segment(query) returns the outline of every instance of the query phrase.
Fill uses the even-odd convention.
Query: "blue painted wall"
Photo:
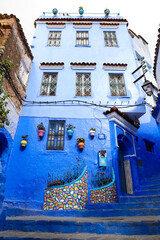
[[[142,80],[135,84],[132,82],[135,80],[131,72],[137,68],[138,64],[133,46],[132,40],[128,32],[126,24],[120,24],[117,29],[101,29],[99,23],[93,23],[91,28],[87,29],[74,28],[72,23],[66,23],[65,29],[48,29],[45,23],[37,23],[32,45],[32,49],[34,57],[26,95],[27,95],[26,101],[36,101],[40,103],[34,103],[24,102],[17,130],[14,141],[14,144],[7,171],[7,176],[5,196],[5,201],[7,205],[21,207],[40,208],[43,206],[44,190],[47,185],[47,175],[49,171],[69,166],[76,163],[76,157],[79,156],[86,161],[89,172],[89,188],[91,188],[90,175],[90,171],[94,169],[98,169],[98,150],[107,150],[107,161],[112,162],[117,177],[116,181],[118,188],[118,194],[121,194],[118,167],[118,158],[113,123],[108,121],[108,119],[103,113],[107,108],[72,103],[72,100],[81,100],[96,104],[121,105],[126,108],[119,109],[122,111],[130,114],[132,118],[143,115],[141,121],[141,126],[137,134],[139,140],[136,144],[137,150],[137,156],[142,159],[144,164],[145,176],[149,176],[149,157],[150,153],[146,152],[146,155],[140,151],[144,148],[143,137],[150,139],[154,132],[155,151],[159,146],[156,142],[159,137],[156,123],[148,112],[144,116],[146,109],[144,105],[127,108],[128,104],[139,104],[143,103],[145,95],[141,87]],[[76,127],[73,136],[70,140],[65,131],[65,142],[63,151],[46,150],[47,137],[49,120],[65,120],[67,124],[71,124]],[[79,97],[75,96],[75,84],[77,72],[91,72],[91,97]],[[56,96],[40,96],[40,92],[43,72],[58,72],[58,79],[56,92]],[[110,91],[108,73],[123,73],[127,92],[127,96],[123,97],[112,97]],[[104,47],[103,31],[116,31],[118,47]],[[47,46],[49,31],[62,31],[61,43],[60,47],[51,47]],[[76,47],[76,31],[89,31],[89,47]],[[70,64],[72,62],[96,62],[96,69],[92,70],[72,70]],[[39,65],[42,62],[64,62],[64,69],[60,70],[40,70]],[[103,63],[128,63],[126,71],[110,70],[103,70]],[[136,179],[138,174],[140,178],[144,177],[141,171],[137,170],[135,157],[134,162],[131,167],[132,171],[136,171],[134,175],[133,183],[135,191],[138,184]],[[37,126],[42,121],[47,131],[42,140],[38,139]],[[82,152],[79,151],[76,140],[78,136],[86,139],[85,146]],[[22,135],[28,135],[29,142],[25,149],[21,150],[20,143]],[[154,153],[153,156],[152,172],[154,173],[159,158]],[[88,132],[91,127],[96,128],[96,136],[91,139]],[[61,104],[49,103],[57,100],[71,100],[69,103],[59,103]],[[106,140],[98,140],[98,133],[105,133]],[[150,125],[152,130],[148,134],[147,130]],[[39,102],[49,101],[45,104]]]

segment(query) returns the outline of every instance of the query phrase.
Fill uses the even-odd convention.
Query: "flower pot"
[[[94,130],[90,130],[90,135],[93,137],[95,135],[95,131]]]
[[[78,145],[80,149],[83,149],[85,144],[84,142],[78,142]]]
[[[54,15],[57,15],[58,11],[55,7],[52,11]]]
[[[25,140],[21,140],[21,145],[22,147],[26,147],[27,143],[27,141]]]
[[[105,9],[104,12],[106,16],[108,16],[110,12],[110,10],[109,9]]]
[[[83,15],[84,11],[81,7],[79,10],[79,14],[82,15]]]
[[[45,130],[43,130],[39,129],[38,131],[39,137],[43,137]]]
[[[68,129],[67,132],[68,136],[72,136],[73,134],[73,130],[72,129]]]

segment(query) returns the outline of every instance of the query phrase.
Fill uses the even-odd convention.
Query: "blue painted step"
[[[150,182],[149,184],[144,185],[140,185],[138,190],[153,190],[160,189],[160,183],[156,184],[152,184],[152,186]]]
[[[149,215],[153,216],[160,215],[160,208],[157,208],[155,205],[155,208],[147,208],[143,207],[139,208],[132,208],[134,207],[123,209],[101,209],[97,209],[83,210],[79,211],[75,210],[55,211],[48,211],[44,213],[40,212],[39,211],[39,216],[46,215],[46,216],[50,216],[59,217],[57,216],[64,217],[102,217],[121,216],[145,216]],[[34,211],[30,211],[26,215],[30,216],[29,215],[35,216],[37,214],[32,212]],[[24,216],[25,214],[25,212],[21,213],[23,214],[17,214],[20,216]],[[13,214],[12,215],[13,217]]]
[[[0,239],[3,240],[5,239],[10,240],[17,240],[21,239],[34,240],[43,240],[41,239],[50,240],[74,240],[118,240],[142,240],[158,240],[160,239],[160,235],[117,235],[100,234],[102,235],[96,234],[90,234],[80,233],[68,234],[54,233],[32,232],[9,231],[5,232],[1,232],[0,235]]]
[[[142,196],[120,196],[119,199],[120,202],[127,202],[125,203],[130,202],[130,203],[133,202],[153,202],[160,201],[160,195],[151,195],[145,196],[146,195]]]
[[[145,189],[147,190],[139,190],[135,191],[135,195],[143,196],[144,195],[149,196],[150,195],[154,196],[152,195],[160,195],[160,189],[155,189],[151,190]]]
[[[149,235],[160,234],[160,217],[125,217],[113,218],[115,217],[107,218],[94,218],[96,217],[90,218],[75,218],[57,217],[59,218],[54,217],[26,216],[21,217],[7,217],[5,226],[5,230],[9,230],[29,232],[39,232],[62,233],[75,233],[80,232],[78,233],[104,234],[108,234],[131,235]]]

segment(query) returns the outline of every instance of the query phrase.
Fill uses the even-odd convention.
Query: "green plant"
[[[42,122],[41,123],[37,125],[37,128],[40,130],[44,130],[45,132],[45,128]]]
[[[22,139],[27,141],[28,142],[30,141],[26,138],[28,138],[28,135],[24,135],[26,136],[22,135]]]
[[[72,129],[73,131],[73,127],[74,128],[76,127],[70,124],[68,124],[67,126],[66,124],[67,130],[68,130]]]
[[[85,142],[85,139],[83,138],[77,138],[77,141],[80,142]]]
[[[90,130],[95,131],[97,130],[93,128],[89,128],[91,129]]]
[[[11,94],[9,94],[4,91],[3,84],[3,80],[6,75],[6,70],[9,70],[13,65],[10,61],[6,60],[1,62],[0,63],[0,128],[3,128],[6,123],[7,127],[9,124],[8,116],[7,116],[10,111],[11,110],[6,109],[8,103],[7,98],[12,96],[9,95]]]

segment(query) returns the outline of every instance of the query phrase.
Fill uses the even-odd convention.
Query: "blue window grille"
[[[63,150],[64,148],[64,141],[65,125],[65,121],[60,121],[50,120],[49,123],[48,137],[47,144],[47,150]]]

